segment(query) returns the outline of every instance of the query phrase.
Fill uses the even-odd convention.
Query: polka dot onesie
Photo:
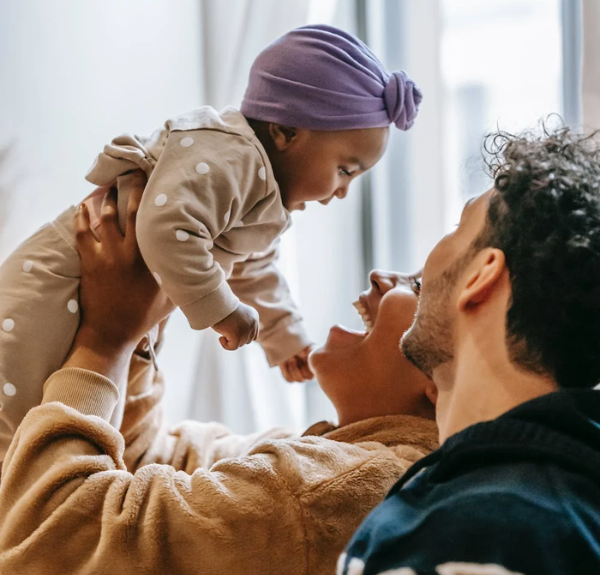
[[[86,179],[99,186],[118,186],[118,216],[123,227],[128,197],[128,172],[140,168],[149,176],[137,219],[137,240],[143,256],[156,281],[185,314],[192,328],[199,330],[213,326],[234,311],[241,301],[257,309],[260,319],[260,342],[271,366],[279,364],[310,344],[284,278],[275,267],[278,238],[289,226],[289,215],[283,206],[266,152],[241,113],[229,107],[220,113],[206,106],[171,120],[147,138],[124,134],[111,142],[98,157]],[[65,360],[79,324],[78,294],[80,267],[73,230],[76,207],[71,207],[19,246],[0,266],[0,463],[18,426],[28,410],[41,402],[43,383]],[[93,226],[98,226],[102,192],[96,192],[86,199]]]

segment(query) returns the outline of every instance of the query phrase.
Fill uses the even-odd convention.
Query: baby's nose
[[[334,196],[338,197],[339,199],[343,199],[347,196],[348,192],[348,187],[346,186],[347,187],[338,188],[334,194]]]

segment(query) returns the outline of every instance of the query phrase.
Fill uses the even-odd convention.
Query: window
[[[496,129],[520,131],[535,126],[536,121],[551,113],[562,113],[562,53],[561,0],[442,0],[441,7],[442,30],[441,41],[441,68],[443,95],[443,170],[445,186],[445,227],[449,228],[456,223],[465,200],[479,194],[491,185],[481,168],[481,144],[483,135]]]

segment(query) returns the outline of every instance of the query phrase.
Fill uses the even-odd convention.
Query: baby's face
[[[289,210],[304,210],[306,202],[317,201],[325,205],[329,203],[334,197],[343,198],[347,195],[349,186],[353,179],[368,170],[378,162],[385,151],[389,136],[389,128],[373,128],[341,131],[327,131],[297,130],[294,143],[280,156],[277,176],[284,205]]]

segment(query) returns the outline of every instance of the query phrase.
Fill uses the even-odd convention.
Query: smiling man
[[[592,388],[600,381],[600,151],[594,141],[562,129],[538,137],[497,134],[491,140],[493,188],[465,206],[458,228],[439,242],[428,258],[423,271],[421,299],[414,323],[402,339],[403,353],[434,382],[437,390],[436,417],[439,426],[441,448],[412,467],[362,525],[338,565],[343,574],[450,575],[552,575],[600,573],[600,393]]]

